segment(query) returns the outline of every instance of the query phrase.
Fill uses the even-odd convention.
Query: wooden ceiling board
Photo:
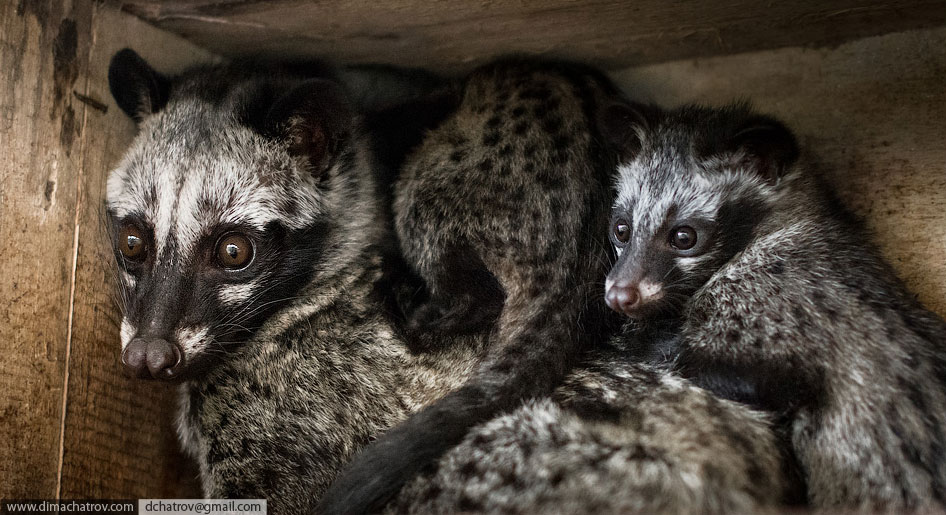
[[[519,1],[409,0],[378,1],[350,0],[297,1],[219,0],[118,1],[120,8],[216,53],[227,56],[268,55],[297,58],[325,56],[348,62],[379,62],[459,71],[499,54],[522,53],[574,59],[612,70],[642,64],[790,46],[831,46],[850,39],[911,29],[946,25],[946,4],[942,0],[922,1],[835,0],[830,2],[806,0],[772,1],[744,0],[704,1],[638,0],[634,1],[580,0]]]

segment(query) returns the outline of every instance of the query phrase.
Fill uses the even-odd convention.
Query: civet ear
[[[799,152],[797,141],[793,133],[782,123],[772,118],[764,116],[753,116],[734,134],[729,143],[729,151],[741,156],[743,166],[758,174],[770,184],[774,184],[788,171],[798,158]]]
[[[277,100],[266,115],[266,130],[269,134],[286,141],[290,154],[306,158],[314,177],[320,177],[331,168],[343,147],[351,136],[353,124],[353,111],[341,87],[331,81],[320,79],[305,81]]]
[[[141,123],[144,119],[162,109],[167,103],[170,86],[170,82],[168,78],[154,70],[148,63],[133,50],[126,48],[116,53],[111,60],[108,74],[108,78],[110,90],[118,106],[137,123]]]
[[[601,132],[612,146],[616,148],[622,160],[631,160],[639,153],[642,147],[646,133],[650,125],[649,119],[655,108],[639,104],[627,102],[617,102],[604,107],[599,116],[599,125]]]

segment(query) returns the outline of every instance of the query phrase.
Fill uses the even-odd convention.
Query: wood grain
[[[117,310],[112,298],[112,270],[100,223],[105,177],[134,135],[134,127],[111,102],[105,77],[110,54],[124,45],[138,46],[145,55],[171,71],[208,54],[139,20],[86,0],[69,3],[26,0],[0,3],[0,268],[4,276],[0,286],[0,439],[0,498],[57,498],[179,496],[195,495],[194,469],[180,459],[172,426],[171,391],[167,388],[123,379],[118,364]]]
[[[38,0],[34,2],[0,2],[0,197],[0,339],[4,358],[0,359],[0,480],[0,498],[53,497],[57,495],[64,376],[66,372],[71,288],[73,280],[74,233],[77,189],[81,154],[76,138],[83,108],[74,104],[71,93],[74,82],[84,74],[88,47],[90,4],[78,3],[67,11],[60,2]]]
[[[113,257],[105,230],[103,208],[106,176],[124,153],[135,134],[134,124],[114,103],[108,88],[107,75],[109,61],[116,51],[130,45],[162,71],[175,72],[196,61],[208,61],[208,54],[179,39],[107,7],[97,6],[93,12],[92,27],[95,42],[90,51],[87,79],[77,89],[81,94],[107,106],[107,112],[87,107],[82,130],[82,166],[78,215],[79,240],[71,356],[64,444],[61,494],[63,498],[89,498],[197,497],[196,468],[181,456],[173,425],[176,397],[174,389],[168,385],[125,378],[121,370],[118,330],[121,314],[118,308]]]
[[[632,96],[667,105],[694,102],[718,104],[741,98],[750,99],[759,109],[777,115],[793,127],[819,170],[836,186],[843,201],[866,220],[883,252],[911,288],[928,307],[946,317],[946,117],[946,29],[912,31],[862,39],[829,50],[789,49],[662,64],[626,70],[613,75]]]
[[[855,38],[901,30],[946,24],[946,10],[941,0],[791,0],[779,1],[739,0],[671,2],[663,0],[551,0],[543,1],[397,0],[380,2],[367,0],[323,0],[315,3],[295,0],[121,0],[124,9],[222,55],[328,56],[345,61],[370,61],[461,70],[498,54],[513,52],[575,59],[611,69],[641,64],[795,45],[831,45]]]

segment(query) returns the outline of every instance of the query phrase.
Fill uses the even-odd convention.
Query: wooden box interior
[[[119,367],[118,327],[110,249],[104,236],[102,206],[106,176],[133,137],[136,129],[112,101],[106,78],[108,60],[119,48],[133,47],[161,71],[174,72],[194,63],[242,55],[329,57],[341,62],[382,62],[458,73],[497,54],[519,53],[575,59],[604,67],[632,97],[669,106],[688,102],[721,103],[743,98],[792,125],[816,167],[837,187],[841,197],[870,226],[881,249],[923,303],[946,316],[946,25],[946,5],[941,1],[838,0],[834,2],[726,0],[720,2],[567,0],[524,2],[395,0],[384,2],[329,0],[323,2],[231,0],[93,1],[13,0],[0,4],[0,347],[0,498],[124,498],[197,496],[196,468],[179,454],[174,428],[174,390],[172,386],[125,379]]]

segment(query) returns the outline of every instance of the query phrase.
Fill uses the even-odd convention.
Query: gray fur
[[[787,488],[776,440],[766,416],[720,399],[678,377],[648,365],[635,364],[618,355],[604,355],[576,370],[551,398],[530,401],[518,409],[476,428],[461,444],[442,459],[437,471],[408,485],[388,511],[417,513],[478,512],[530,513],[758,513],[776,509]]]
[[[203,494],[209,498],[258,497],[268,498],[273,513],[312,512],[320,496],[353,453],[414,411],[456,385],[474,365],[475,350],[461,344],[446,354],[419,357],[411,355],[401,341],[393,336],[389,322],[378,313],[377,304],[370,296],[372,267],[362,266],[370,271],[306,294],[308,298],[282,310],[265,325],[255,337],[204,378],[183,385],[179,428],[183,444],[200,465]]]
[[[421,69],[405,69],[387,65],[360,64],[341,67],[336,72],[339,81],[344,84],[351,100],[363,111],[378,111],[408,103],[413,100],[421,100],[445,86],[447,81],[443,78]]]
[[[143,117],[137,139],[109,180],[107,207],[116,226],[133,217],[161,238],[149,243],[153,255],[136,278],[125,272],[127,339],[154,326],[132,323],[159,298],[176,309],[160,316],[172,326],[159,335],[176,345],[187,345],[179,335],[183,331],[194,345],[181,351],[185,362],[178,427],[182,444],[199,465],[204,496],[220,498],[267,497],[271,513],[309,513],[341,465],[359,448],[413,411],[460,384],[478,359],[479,340],[458,338],[441,352],[412,355],[379,301],[377,291],[383,267],[378,248],[383,234],[371,158],[354,119],[352,131],[321,178],[313,177],[312,164],[292,150],[296,140],[269,136],[248,125],[241,113],[260,99],[252,93],[273,89],[269,103],[302,83],[302,79],[257,75],[224,67],[193,70],[173,81],[166,106]],[[223,223],[268,235],[275,225],[288,235],[299,233],[319,240],[302,262],[276,261],[253,278],[218,286],[209,279],[223,273],[207,269],[202,242]],[[268,307],[272,311],[258,327],[244,327],[251,314]],[[253,301],[271,290],[286,290],[259,306]],[[289,279],[273,279],[289,265],[297,267]],[[290,289],[295,276],[309,278],[299,289]],[[236,337],[230,326],[251,330],[250,336]],[[270,243],[258,241],[259,253]]]
[[[684,321],[677,367],[687,376],[725,396],[756,404],[779,415],[803,470],[811,503],[818,507],[892,509],[944,506],[946,487],[946,322],[922,307],[894,275],[857,222],[851,220],[805,162],[794,163],[791,136],[779,123],[738,106],[721,110],[689,108],[663,113],[643,108],[626,116],[629,157],[619,168],[615,214],[634,226],[631,238],[609,278],[609,288],[621,281],[649,281],[662,287],[644,317],[681,314]],[[701,218],[717,223],[709,251],[690,257],[659,258],[673,220]],[[725,248],[736,228],[751,229],[737,247]],[[667,272],[654,273],[661,260]],[[724,208],[736,205],[735,217]]]

